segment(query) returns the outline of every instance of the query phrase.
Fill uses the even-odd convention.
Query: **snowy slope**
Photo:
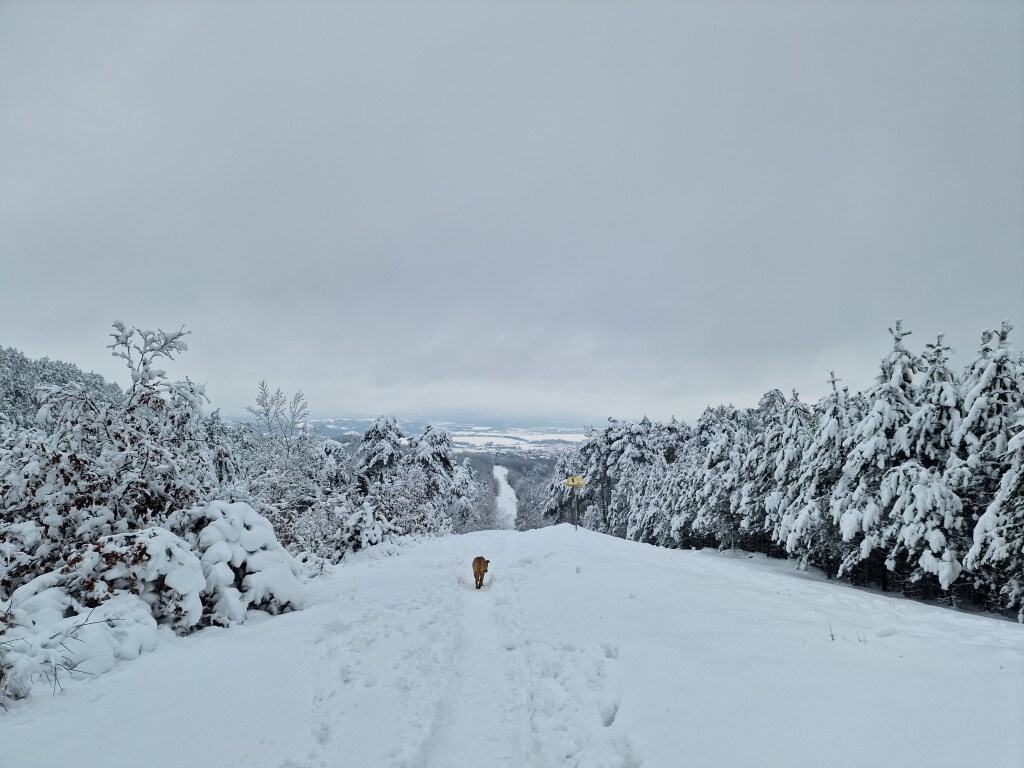
[[[501,528],[510,529],[515,527],[518,501],[514,490],[508,482],[508,468],[500,465],[495,465],[493,470],[498,489],[496,500],[499,524]]]
[[[145,765],[149,768],[341,768],[555,767],[600,768],[894,766],[1022,766],[1019,732],[1024,718],[1024,627],[1011,622],[921,605],[796,574],[787,563],[716,553],[661,550],[562,526],[524,533],[493,531],[421,542],[390,558],[373,551],[308,586],[313,604],[305,611],[185,638],[167,638],[158,649],[94,681],[72,683],[54,698],[44,692],[0,719],[0,764],[5,768],[112,768]],[[492,561],[484,589],[474,591],[470,563],[480,553]]]

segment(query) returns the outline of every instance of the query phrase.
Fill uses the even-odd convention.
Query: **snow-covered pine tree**
[[[419,534],[439,534],[450,533],[453,527],[450,509],[450,498],[431,495],[429,475],[423,466],[415,462],[403,462],[398,468],[385,476],[383,482],[373,484],[368,497],[376,509],[404,533]]]
[[[766,500],[775,485],[775,467],[782,444],[783,426],[783,414],[786,403],[784,396],[777,388],[762,396],[753,414],[755,420],[752,426],[749,445],[742,470],[743,483],[739,495],[739,505],[735,512],[748,547],[755,551],[768,552],[769,540],[765,534],[767,513]]]
[[[357,486],[362,494],[366,495],[370,493],[373,486],[385,482],[402,460],[402,442],[405,438],[393,416],[379,416],[363,434],[357,453],[357,464],[355,472]]]
[[[636,504],[648,471],[657,454],[652,442],[653,425],[646,416],[639,422],[618,422],[615,430],[610,433],[611,442],[606,460],[607,476],[613,485],[607,510],[608,532],[620,538],[625,538],[629,529],[635,525]]]
[[[409,462],[421,468],[427,480],[429,498],[445,499],[451,495],[453,474],[456,465],[454,451],[450,433],[446,429],[428,425],[423,434],[410,440]]]
[[[451,513],[454,530],[459,533],[479,529],[480,517],[482,510],[480,502],[482,490],[476,479],[469,457],[456,467],[452,477],[452,493],[453,499]]]
[[[781,437],[778,450],[776,454],[772,488],[765,498],[766,513],[763,530],[771,537],[771,541],[780,546],[784,546],[790,532],[784,528],[782,521],[791,515],[790,510],[799,504],[801,488],[800,482],[803,466],[803,457],[811,441],[811,431],[812,417],[810,409],[799,398],[798,393],[794,390],[791,398],[787,401],[782,417]]]
[[[888,573],[877,558],[867,565],[868,574],[861,573],[865,568],[861,563],[871,557],[875,550],[886,548],[882,525],[884,513],[881,484],[886,472],[911,457],[908,433],[910,420],[914,413],[916,392],[915,377],[921,366],[919,359],[906,349],[903,339],[910,333],[902,329],[902,321],[897,320],[895,327],[889,329],[893,339],[893,350],[881,361],[881,370],[874,385],[864,394],[869,408],[856,426],[850,438],[851,449],[831,501],[831,512],[841,531],[846,544],[839,575],[847,574],[858,580],[862,577],[881,581],[883,588],[888,588]]]
[[[830,514],[830,499],[840,477],[848,455],[848,439],[853,429],[848,408],[848,391],[837,387],[838,379],[832,371],[829,381],[832,391],[818,407],[817,429],[812,433],[800,462],[800,474],[796,483],[800,493],[797,500],[788,506],[780,519],[778,537],[788,554],[797,558],[799,567],[804,569],[810,564],[823,568],[827,576],[832,577],[837,571],[841,562],[841,536],[837,525]]]
[[[731,405],[727,414],[718,421],[717,430],[708,446],[702,469],[694,495],[695,513],[690,525],[694,532],[710,536],[719,547],[739,547],[743,535],[738,514],[740,495],[742,491],[744,460],[752,439],[747,420]]]
[[[728,509],[731,490],[721,499],[710,500],[708,495],[715,492],[715,486],[708,484],[708,467],[726,459],[732,442],[730,437],[722,435],[736,419],[736,410],[732,405],[707,407],[697,421],[685,460],[681,465],[678,460],[659,492],[660,499],[670,517],[670,529],[673,543],[679,547],[700,547],[713,546],[719,543],[709,526],[710,518],[706,508],[710,501],[712,507],[722,503]],[[716,457],[713,462],[710,458],[713,449]]]
[[[693,443],[693,430],[673,417],[668,423],[653,423],[651,429],[649,443],[653,451],[653,458],[636,484],[632,501],[626,538],[665,547],[674,544],[672,533],[672,517],[680,507],[668,487],[672,479],[677,476],[675,470],[689,459]]]
[[[961,501],[951,488],[946,473],[954,433],[960,422],[960,391],[954,375],[946,364],[950,351],[941,334],[935,344],[928,344],[922,357],[925,364],[915,396],[915,409],[907,426],[907,446],[912,458],[890,469],[881,482],[881,503],[887,511],[881,526],[881,535],[889,549],[885,565],[903,578],[902,590],[909,595],[928,596],[933,592],[925,575],[935,576],[942,590],[948,590],[962,569],[960,561],[968,545]]]
[[[1019,432],[1019,414],[1024,405],[1024,369],[1011,355],[1009,341],[1012,325],[1004,320],[999,330],[985,330],[977,359],[970,366],[964,381],[963,419],[952,437],[955,449],[946,472],[951,485],[963,501],[965,521],[974,528],[970,561],[973,586],[988,595],[991,604],[1004,603],[1015,590],[1011,585],[1022,580],[1005,569],[1014,560],[1013,551],[1014,480],[1004,481],[1005,476],[1012,473],[1015,458],[1010,443]],[[1007,543],[987,544],[979,551],[977,541],[995,542],[1000,535]],[[1004,522],[994,522],[1005,517]]]
[[[656,423],[653,428],[651,438],[651,443],[656,452],[664,458],[664,465],[672,465],[693,437],[693,431],[687,424],[680,422],[673,416],[668,423]]]
[[[610,531],[610,522],[608,516],[615,479],[609,474],[609,466],[614,464],[610,457],[611,445],[618,434],[620,428],[617,420],[609,418],[608,425],[603,430],[589,429],[586,439],[577,450],[573,462],[585,478],[585,485],[572,491],[578,498],[572,500],[572,505],[578,505],[579,523],[589,528],[606,533]],[[569,506],[569,513],[571,518],[573,506]]]
[[[655,455],[651,464],[642,470],[641,476],[635,484],[629,517],[629,526],[626,532],[626,539],[651,544],[662,545],[670,533],[670,519],[664,508],[660,506],[658,493],[671,466],[668,462],[665,453],[659,450]],[[678,455],[678,449],[673,446],[672,451],[673,464]]]
[[[923,467],[917,460],[911,459],[888,471],[882,479],[879,502],[886,514],[880,525],[880,539],[889,550],[885,562],[888,569],[903,575],[902,591],[910,592],[908,585],[919,581],[926,573],[936,576],[942,589],[947,590],[962,570],[960,559],[964,550],[957,544],[963,530],[962,504],[959,498],[947,485],[940,469]]]
[[[542,505],[542,515],[548,523],[554,524],[572,521],[574,512],[574,490],[565,484],[568,477],[580,476],[584,475],[583,464],[579,449],[562,452],[556,457],[554,471],[547,484]],[[587,434],[588,440],[592,433],[591,429]]]
[[[696,546],[702,543],[702,535],[694,532],[691,526],[693,516],[695,487],[702,468],[704,449],[695,438],[688,442],[678,454],[675,461],[667,466],[665,473],[659,477],[651,492],[652,504],[665,519],[665,524],[658,527],[660,539],[654,542],[661,546],[678,547]]]
[[[916,409],[911,418],[908,428],[908,441],[910,449],[917,461],[924,467],[946,470],[954,444],[953,437],[959,429],[962,418],[963,393],[957,377],[947,364],[952,350],[944,341],[944,334],[939,334],[935,343],[928,343],[922,356],[924,368],[916,397]]]
[[[978,357],[971,366],[963,383],[963,416],[952,435],[955,452],[950,458],[947,472],[950,483],[964,503],[966,516],[973,522],[978,520],[993,500],[1000,486],[1001,478],[1008,466],[1006,455],[1019,410],[1024,407],[1024,375],[1011,355],[1008,336],[1013,326],[1004,320],[1000,330],[984,330]]]
[[[1024,624],[1024,411],[1019,411],[1014,433],[1008,444],[1009,458],[1007,469],[1001,478],[997,493],[974,527],[973,543],[965,559],[965,566],[973,572],[986,571],[987,581],[997,589],[1005,607],[1010,610],[1017,609],[1017,619]]]

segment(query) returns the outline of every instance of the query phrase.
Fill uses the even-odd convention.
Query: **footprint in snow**
[[[324,722],[321,722],[312,729],[312,735],[314,740],[321,745],[325,745],[330,740],[331,730],[328,724]]]
[[[614,723],[618,712],[619,706],[618,701],[612,701],[602,706],[600,712],[603,724],[605,728],[612,726]]]

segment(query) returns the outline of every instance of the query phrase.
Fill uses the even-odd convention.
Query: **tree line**
[[[907,333],[899,320],[891,330],[892,345],[871,388],[852,394],[833,373],[828,394],[812,405],[772,389],[752,408],[708,407],[696,423],[610,420],[602,430],[591,429],[585,442],[559,459],[549,486],[543,514],[557,522],[571,519],[573,499],[563,479],[574,474],[586,476],[579,498],[584,526],[623,538],[669,547],[730,547],[795,559],[800,567],[817,566],[829,576],[901,591],[910,596],[980,604],[994,610],[1015,610],[1024,622],[1024,357],[1014,357],[1009,343],[1010,323],[983,332],[976,359],[961,372],[949,366],[951,350],[941,335],[917,354],[905,345]]]
[[[457,463],[449,433],[429,425],[422,435],[404,436],[393,417],[380,417],[354,445],[319,438],[308,426],[309,408],[301,391],[290,398],[261,382],[247,423],[228,423],[211,409],[203,387],[194,381],[171,379],[160,366],[187,351],[186,331],[143,330],[116,323],[109,348],[129,369],[129,385],[123,389],[65,363],[30,360],[15,349],[0,349],[0,701],[24,696],[41,677],[59,682],[61,675],[127,658],[156,643],[157,623],[182,633],[213,624],[228,626],[241,622],[252,608],[276,613],[298,607],[301,579],[353,552],[402,534],[460,531],[479,526],[488,506],[469,462]]]

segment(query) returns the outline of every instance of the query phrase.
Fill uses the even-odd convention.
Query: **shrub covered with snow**
[[[304,514],[296,519],[291,529],[295,549],[301,553],[302,561],[310,563],[322,562],[336,563],[341,562],[347,554],[378,545],[402,533],[401,529],[389,521],[372,499],[360,499],[357,494],[327,498],[317,503]]]
[[[0,606],[0,707],[5,700],[22,698],[28,695],[35,684],[44,683],[58,689],[62,679],[77,679],[94,676],[109,671],[117,660],[130,660],[156,647],[158,641],[157,624],[148,605],[140,597],[124,592],[114,594],[94,609],[87,609],[60,587],[51,587],[19,600],[16,605]]]
[[[26,696],[33,683],[41,679],[59,681],[62,675],[98,674],[109,670],[116,659],[130,659],[156,645],[156,626],[161,623],[182,634],[198,626],[203,618],[202,593],[206,584],[200,562],[187,543],[167,529],[153,528],[126,534],[114,534],[91,543],[74,553],[61,568],[38,576],[18,588],[0,607],[0,701]]]
[[[202,593],[206,583],[200,563],[188,543],[166,529],[152,528],[137,532],[111,535],[87,546],[81,554],[76,554],[56,573],[59,579],[76,598],[89,607],[100,605],[112,596],[124,592],[141,597],[158,623],[166,624],[179,633],[187,632],[199,624],[203,615]],[[15,593],[14,598],[32,587],[33,581]],[[54,578],[52,573],[35,580],[45,582]]]
[[[195,508],[174,515],[168,522],[196,550],[204,582],[202,593],[208,622],[227,626],[242,622],[248,609],[259,609],[274,614],[299,607],[301,592],[301,567],[279,542],[269,521],[246,503],[214,501],[204,507]]]
[[[268,521],[245,503],[216,502],[171,516],[168,523],[180,525],[182,536],[162,527],[105,536],[74,551],[60,568],[40,574],[18,587],[0,606],[0,700],[23,697],[41,679],[57,685],[63,675],[73,678],[107,672],[117,659],[131,659],[156,646],[158,624],[182,634],[210,624],[230,625],[243,622],[249,608],[278,613],[299,606],[301,594],[300,567],[278,542]],[[29,526],[21,527],[22,537],[31,541],[37,532]]]

